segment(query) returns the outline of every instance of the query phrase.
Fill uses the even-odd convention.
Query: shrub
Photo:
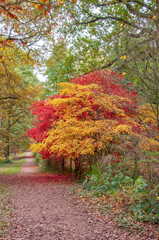
[[[87,175],[86,179],[83,184],[83,188],[88,191],[92,193],[92,195],[99,197],[103,195],[109,196],[108,201],[112,201],[114,205],[114,200],[116,201],[118,206],[124,211],[124,210],[128,212],[138,221],[150,221],[156,224],[159,220],[159,197],[158,195],[159,185],[153,189],[149,189],[148,186],[147,180],[140,176],[135,180],[131,177],[126,175],[119,169],[115,171],[108,167],[104,168],[100,168],[99,164],[92,167],[91,174]]]

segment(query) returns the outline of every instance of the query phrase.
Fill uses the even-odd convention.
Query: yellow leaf
[[[120,57],[120,59],[124,59],[125,60],[126,59],[126,55],[124,55]]]
[[[153,16],[153,19],[156,19],[156,16]]]

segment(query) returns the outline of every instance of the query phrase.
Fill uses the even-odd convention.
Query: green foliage
[[[125,213],[121,213],[123,214],[120,214],[120,218],[115,221],[119,224],[120,228],[127,229],[129,231],[133,229],[135,229],[139,231],[143,230],[142,229],[142,227],[136,223],[132,222],[132,218],[128,215],[130,214]]]
[[[100,197],[104,195],[108,196],[108,203],[111,199],[115,200],[123,210],[123,212],[128,213],[137,221],[150,221],[156,224],[159,220],[159,201],[158,190],[159,186],[151,190],[148,187],[147,180],[140,176],[135,180],[129,176],[124,176],[123,172],[119,168],[118,171],[113,171],[112,168],[104,168],[103,170],[99,169],[99,165],[97,166],[93,166],[92,171],[86,178],[83,184],[84,192],[85,196],[87,191],[89,191],[89,195]],[[126,201],[125,206],[120,206],[120,202]],[[126,221],[124,217],[124,223]]]
[[[139,195],[136,196],[136,198],[134,194],[134,203],[131,205],[129,210],[133,213],[137,221],[150,221],[154,223],[155,223],[159,222],[159,201],[156,196],[158,194],[156,194],[152,196],[151,195],[150,193],[143,193],[141,196]]]
[[[130,196],[131,200],[131,204],[129,208],[129,209],[135,216],[137,221],[151,221],[154,223],[155,223],[159,222],[159,199],[158,195],[159,191],[159,186],[157,186],[152,190],[150,190],[146,187],[148,186],[146,182],[146,180],[141,177],[139,177],[135,182],[132,195]]]
[[[76,4],[71,4],[66,1],[64,5],[62,5],[59,14],[63,16],[63,21],[61,25],[61,18],[57,21],[60,21],[57,27],[60,33],[64,37],[67,39],[68,46],[70,46],[75,57],[78,73],[80,75],[96,69],[110,68],[122,73],[126,73],[126,78],[124,82],[133,84],[137,86],[138,92],[143,100],[152,104],[156,104],[156,109],[152,108],[156,115],[159,111],[158,102],[159,97],[158,90],[158,76],[159,63],[158,59],[159,55],[158,50],[158,35],[159,31],[158,16],[156,13],[158,12],[158,1],[147,0],[139,1],[132,0],[130,1],[117,1],[115,0],[99,1],[78,0]],[[66,13],[69,17],[66,18]]]
[[[104,169],[109,171],[101,173],[100,172],[99,167],[93,166],[92,170],[93,169],[88,178],[89,180],[84,184],[84,188],[90,190],[91,190],[95,193],[93,194],[100,196],[104,194],[105,195],[109,193],[113,194],[114,193],[120,189],[125,186],[131,186],[133,182],[133,179],[128,176],[124,176],[124,174],[123,173],[119,171],[115,173],[115,172],[111,171],[113,170],[108,168]]]
[[[147,184],[146,180],[144,179],[140,176],[141,177],[137,178],[136,182],[135,180],[134,188],[134,192],[136,193],[140,193],[144,191],[148,185]]]
[[[17,67],[15,70],[18,75],[22,77],[23,81],[23,83],[26,87],[27,86],[30,84],[35,85],[36,88],[36,84],[39,84],[39,80],[38,79],[34,73],[34,71],[33,67],[28,65],[24,65],[24,66]]]
[[[42,157],[41,159],[41,154],[40,153],[36,153],[34,160],[36,162],[39,164],[40,164]]]
[[[69,50],[66,44],[62,39],[60,42],[56,44],[54,42],[53,45],[52,53],[49,59],[47,60],[46,65],[47,69],[45,74],[47,75],[47,79],[45,83],[44,84],[45,94],[44,92],[44,97],[50,96],[50,95],[58,93],[59,87],[56,85],[61,82],[66,82],[74,76],[75,76],[76,72],[75,61],[76,61],[75,57],[71,51],[72,50]]]

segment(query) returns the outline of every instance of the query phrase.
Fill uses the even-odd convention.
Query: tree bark
[[[157,31],[156,29],[156,36],[157,34],[156,39],[156,43],[157,51],[159,51],[159,0],[156,0],[156,27]]]
[[[8,119],[8,126],[7,135],[6,144],[7,142],[6,151],[6,162],[9,162],[10,148],[10,130],[11,126],[10,123],[10,119]]]
[[[70,159],[70,175],[72,175],[72,159]]]
[[[62,162],[62,171],[64,174],[65,168],[65,161],[63,157]]]

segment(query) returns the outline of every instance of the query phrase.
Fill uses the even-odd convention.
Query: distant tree
[[[9,156],[11,148],[13,143],[19,150],[23,145],[26,140],[23,136],[25,132],[27,127],[29,126],[29,122],[28,117],[31,119],[28,108],[32,103],[33,100],[40,95],[41,91],[41,87],[39,83],[36,82],[37,80],[32,71],[32,78],[34,78],[35,82],[31,82],[26,76],[22,70],[22,68],[26,69],[26,65],[28,61],[27,57],[23,51],[20,56],[19,53],[15,54],[14,50],[10,48],[6,48],[4,54],[5,61],[0,63],[0,71],[1,69],[0,79],[1,83],[0,88],[0,115],[1,119],[0,136],[0,144],[1,154],[4,154],[6,158],[6,161],[9,161]],[[21,58],[21,63],[13,60],[17,58]],[[21,68],[21,74],[19,73]],[[25,64],[25,66],[22,65]]]
[[[58,43],[53,43],[52,47],[52,51],[51,55],[47,61],[46,60],[46,65],[47,69],[45,74],[47,75],[47,79],[44,84],[45,92],[45,94],[43,95],[48,96],[57,93],[59,88],[58,88],[57,84],[61,82],[70,81],[68,80],[74,76],[75,76],[76,72],[75,62],[76,62],[75,58],[71,52],[67,47],[67,45],[64,40],[61,39]]]

